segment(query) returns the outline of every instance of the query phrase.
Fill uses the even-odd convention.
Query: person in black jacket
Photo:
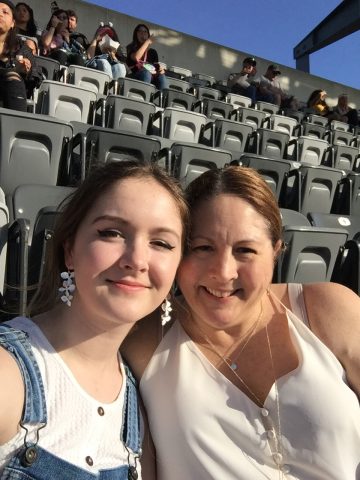
[[[148,27],[144,24],[140,24],[135,27],[133,34],[133,40],[127,47],[127,63],[132,72],[130,77],[147,82],[152,83],[160,90],[166,88],[166,82],[165,71],[159,62],[157,51],[150,47],[155,40],[154,35],[151,35]]]

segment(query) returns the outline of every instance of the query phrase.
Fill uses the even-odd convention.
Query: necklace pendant
[[[234,371],[238,369],[238,365],[234,362],[233,362],[231,363],[230,364],[230,368]]]

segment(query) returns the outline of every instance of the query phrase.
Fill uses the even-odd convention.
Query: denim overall
[[[0,478],[2,480],[135,480],[139,477],[136,468],[137,460],[140,455],[140,423],[137,394],[136,382],[128,367],[125,364],[126,378],[125,404],[122,426],[121,439],[126,449],[129,453],[128,459],[129,465],[123,465],[113,469],[100,470],[98,474],[93,474],[64,460],[48,452],[37,445],[41,433],[41,429],[45,427],[47,422],[47,415],[44,388],[39,368],[31,348],[27,333],[4,324],[0,326],[0,345],[9,351],[17,362],[22,374],[25,388],[25,397],[24,408],[20,425],[27,431],[26,424],[39,424],[35,443],[27,443],[27,433],[24,440],[24,445],[10,461],[6,466]]]

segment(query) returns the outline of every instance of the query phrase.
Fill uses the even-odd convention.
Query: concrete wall
[[[204,73],[212,75],[218,80],[226,79],[229,73],[239,71],[244,57],[250,55],[245,51],[235,50],[198,38],[168,29],[165,27],[145,22],[156,36],[157,40],[154,46],[158,52],[160,60],[169,66],[174,65],[188,68],[194,73]],[[142,20],[78,0],[58,0],[58,5],[62,8],[72,8],[79,14],[78,30],[86,34],[91,39],[100,21],[112,21],[119,36],[121,44],[125,47],[131,40],[134,27]],[[300,101],[306,101],[310,93],[317,88],[325,89],[328,93],[328,102],[330,106],[335,105],[339,94],[346,92],[349,96],[349,103],[353,106],[360,108],[360,91],[356,89],[315,76],[307,74],[295,69],[280,65],[282,74],[279,78],[284,89],[297,97]],[[50,18],[50,2],[42,0],[31,0],[30,4],[33,8],[38,24],[42,29]],[[271,63],[277,63],[275,50],[272,59],[257,58],[259,74],[265,72],[267,65]],[[251,50],[251,37],[248,44],[240,47]],[[293,49],[293,45],[289,45],[289,49]]]

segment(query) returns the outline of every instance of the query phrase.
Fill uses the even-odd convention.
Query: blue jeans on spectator
[[[167,84],[166,77],[164,74],[152,75],[150,71],[149,71],[144,68],[145,69],[142,69],[132,73],[130,77],[135,79],[154,84],[157,89],[160,90],[167,88]]]
[[[106,73],[113,79],[116,80],[120,78],[124,78],[126,75],[126,67],[123,63],[113,62],[109,62],[107,54],[102,54],[91,59],[86,63],[86,67],[93,68]]]

